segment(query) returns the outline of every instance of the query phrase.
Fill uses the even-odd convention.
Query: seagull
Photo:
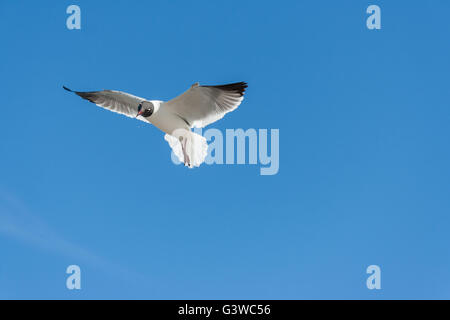
[[[190,130],[195,127],[202,128],[221,119],[226,114],[236,109],[241,103],[244,97],[245,90],[248,86],[246,82],[231,83],[231,84],[208,86],[195,83],[184,93],[166,102],[159,100],[147,100],[124,92],[113,90],[92,91],[86,92],[74,91],[64,86],[65,90],[72,92],[96,105],[114,112],[152,124],[165,133],[165,139],[169,144],[174,153],[185,166],[191,168],[200,166],[206,158],[208,146],[205,138]]]

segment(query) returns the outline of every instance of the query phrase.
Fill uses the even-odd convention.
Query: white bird
[[[200,165],[206,159],[208,145],[204,137],[191,131],[193,127],[202,128],[220,119],[227,113],[236,109],[242,101],[247,84],[242,82],[223,85],[209,86],[200,86],[197,82],[181,95],[166,102],[158,100],[148,100],[120,91],[108,90],[85,92],[74,91],[63,86],[65,90],[72,92],[85,99],[103,108],[152,124],[166,133],[165,139],[181,162],[191,168]]]

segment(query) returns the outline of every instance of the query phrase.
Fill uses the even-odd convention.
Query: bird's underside
[[[242,101],[247,84],[242,82],[223,85],[209,86],[202,86],[197,83],[193,85],[187,91],[171,100],[164,102],[156,100],[148,100],[120,91],[108,90],[84,92],[74,91],[63,86],[63,88],[103,108],[134,118],[151,123],[167,133],[166,138],[177,156],[189,167],[200,165],[206,156],[205,146],[207,142],[192,136],[196,134],[189,130],[193,127],[204,127],[220,119],[227,113],[236,109]],[[180,136],[175,132],[179,129],[189,131]],[[178,135],[177,142],[168,140],[167,135],[174,137]],[[198,152],[201,148],[202,152]]]

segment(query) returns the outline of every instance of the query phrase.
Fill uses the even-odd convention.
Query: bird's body
[[[190,130],[189,125],[181,118],[177,114],[173,113],[170,109],[165,107],[163,101],[155,100],[148,101],[153,104],[155,108],[153,114],[147,118],[140,116],[137,118],[142,117],[144,121],[148,122],[167,134],[171,135],[175,130],[181,129]]]
[[[153,124],[157,128],[166,133],[165,138],[179,159],[190,167],[198,166],[204,161],[207,151],[207,144],[205,138],[191,131],[193,127],[203,127],[220,119],[227,113],[236,109],[242,101],[247,84],[242,82],[227,85],[213,86],[201,86],[197,83],[181,95],[166,102],[158,100],[147,100],[124,92],[109,90],[86,92],[76,92],[65,87],[63,88],[106,109]]]

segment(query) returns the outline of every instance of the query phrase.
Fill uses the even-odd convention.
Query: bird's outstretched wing
[[[145,101],[145,99],[129,94],[120,91],[106,90],[100,91],[82,92],[74,91],[64,86],[62,87],[66,90],[72,92],[85,99],[99,106],[114,112],[130,117],[135,118],[138,113],[138,107],[141,102]],[[137,118],[143,120],[142,116]]]
[[[168,109],[182,118],[192,127],[204,127],[222,118],[225,114],[234,110],[239,106],[243,99],[244,92],[247,87],[247,83],[243,82],[239,82],[231,84],[214,86],[202,86],[195,84],[188,90],[179,96],[165,103],[163,107]]]

